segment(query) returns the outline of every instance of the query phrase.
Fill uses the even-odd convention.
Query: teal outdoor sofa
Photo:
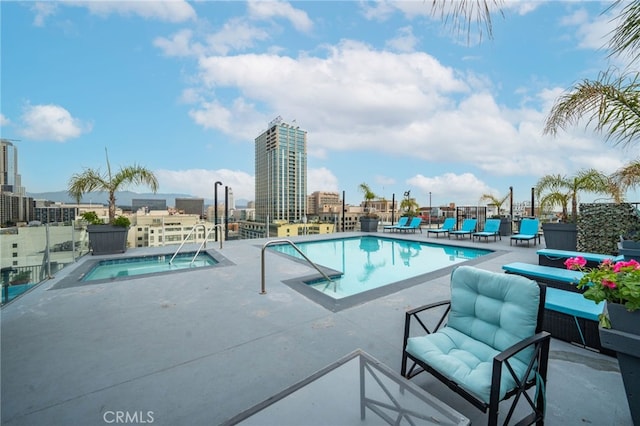
[[[406,311],[401,374],[409,379],[424,371],[430,373],[479,409],[488,414],[487,424],[492,426],[503,420],[505,425],[511,423],[516,405],[521,416],[525,410],[529,413],[519,424],[543,424],[545,407],[544,394],[549,355],[550,334],[542,330],[542,325],[546,287],[524,277],[491,272],[468,266],[460,266],[451,273],[451,299]],[[499,416],[499,402],[511,399],[512,405],[502,420]],[[532,398],[525,390],[536,387],[536,396]]]

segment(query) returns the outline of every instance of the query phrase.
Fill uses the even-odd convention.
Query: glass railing
[[[80,257],[88,253],[88,239],[86,231],[86,226],[69,222],[47,224],[36,226],[0,228],[0,278],[2,286],[1,295],[1,304],[9,302],[40,283],[53,277],[59,270],[74,262]]]

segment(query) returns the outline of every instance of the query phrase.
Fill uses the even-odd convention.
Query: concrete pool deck
[[[217,425],[301,380],[359,347],[399,373],[405,310],[448,297],[449,274],[431,277],[428,281],[337,312],[330,311],[282,283],[315,272],[311,267],[274,254],[266,253],[266,294],[261,294],[261,247],[268,239],[227,241],[221,251],[215,243],[208,248],[221,253],[229,262],[219,267],[54,290],[50,289],[85,262],[102,256],[85,256],[50,279],[1,309],[1,417],[3,425],[100,425],[116,423],[117,413],[124,413],[133,421],[163,425]],[[546,396],[548,405],[545,421],[549,425],[633,425],[616,359],[552,339]],[[508,236],[495,243],[430,237],[417,233],[391,236],[405,239],[493,249],[500,251],[475,265],[499,273],[503,264],[518,261],[537,263],[536,250],[543,245],[510,245]],[[413,381],[479,425],[486,423],[486,416],[426,373]],[[177,247],[130,249],[124,256],[174,252]],[[362,233],[332,234],[351,237]],[[301,239],[322,238],[327,236],[312,236]]]

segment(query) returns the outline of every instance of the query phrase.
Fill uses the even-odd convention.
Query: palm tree
[[[594,169],[586,169],[577,172],[576,175],[568,177],[559,174],[543,176],[538,182],[535,188],[535,192],[540,200],[540,205],[542,210],[556,206],[560,206],[562,210],[562,221],[566,221],[568,217],[568,205],[571,201],[571,218],[574,223],[577,219],[578,197],[579,191],[610,194],[616,198],[618,192],[612,186],[609,177]]]
[[[496,206],[497,210],[497,214],[500,215],[502,208],[502,206],[510,196],[510,192],[502,198],[499,198],[496,196],[492,194],[483,194],[480,198],[480,202],[487,201]]]
[[[364,183],[361,183],[358,188],[363,194],[363,195],[365,202],[365,213],[369,214],[370,212],[370,207],[369,203],[374,199],[376,198],[376,194],[372,191],[368,184]]]
[[[402,200],[400,204],[401,209],[406,211],[408,216],[413,216],[414,214],[414,210],[416,210],[419,208],[419,204],[414,200],[416,199],[409,198],[407,197]]]
[[[584,80],[570,89],[556,101],[545,123],[544,133],[555,135],[559,129],[565,129],[569,126],[576,124],[586,117],[587,125],[594,124],[596,131],[604,132],[607,141],[624,146],[636,143],[640,134],[640,74],[635,70],[630,69],[620,72],[616,69],[612,68],[600,73],[596,80]],[[640,1],[622,2],[618,0],[611,7],[615,7],[621,4],[625,5],[619,15],[620,23],[612,33],[608,46],[611,51],[610,56],[624,56],[630,58],[633,64],[639,58],[638,48],[640,44]]]
[[[105,147],[107,167],[107,172],[103,174],[100,170],[87,168],[81,173],[74,174],[70,179],[68,185],[68,193],[79,203],[83,195],[88,192],[94,191],[107,192],[109,203],[109,223],[111,224],[115,221],[116,201],[115,192],[123,190],[125,185],[132,184],[143,184],[149,186],[154,193],[157,192],[158,184],[156,177],[150,170],[138,165],[123,167],[116,173],[112,174],[107,152]]]
[[[613,182],[620,190],[623,194],[628,188],[633,188],[640,185],[640,160],[636,159],[627,164],[615,172],[611,177]]]

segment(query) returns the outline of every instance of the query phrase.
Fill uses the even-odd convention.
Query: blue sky
[[[431,14],[431,1],[402,2],[314,1],[215,2],[211,1],[0,2],[2,47],[1,136],[13,140],[19,151],[19,170],[28,193],[65,190],[70,176],[86,167],[105,169],[105,147],[113,167],[138,163],[156,172],[162,193],[184,193],[211,199],[215,180],[233,188],[236,199],[254,199],[254,139],[278,115],[308,131],[308,190],[345,191],[347,203],[358,204],[362,198],[357,185],[366,181],[378,196],[399,198],[408,189],[421,205],[442,204],[476,205],[484,192],[504,196],[513,185],[515,202],[530,200],[530,190],[541,176],[552,173],[569,175],[589,166],[610,174],[638,153],[610,145],[598,134],[580,125],[554,137],[542,134],[544,120],[555,98],[579,80],[592,79],[612,64],[605,49],[606,35],[615,25],[606,2],[506,1],[502,16],[494,14],[494,39],[457,33]],[[634,192],[629,201],[640,200]],[[147,188],[129,188],[144,193]]]

